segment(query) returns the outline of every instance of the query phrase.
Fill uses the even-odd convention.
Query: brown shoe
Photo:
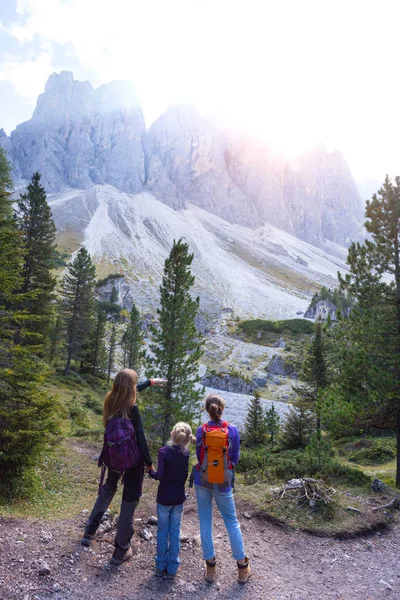
[[[246,561],[244,565],[239,564],[239,562],[237,562],[238,570],[238,578],[237,580],[239,584],[246,584],[251,574],[251,571],[249,563],[249,559],[246,557],[245,559]]]
[[[118,566],[122,564],[122,563],[131,559],[133,555],[133,551],[131,547],[126,550],[118,547],[117,546],[112,557],[110,561],[110,564],[114,566]]]
[[[214,557],[214,561],[210,561],[206,560],[205,581],[208,583],[213,583],[215,579],[216,571],[216,561]]]

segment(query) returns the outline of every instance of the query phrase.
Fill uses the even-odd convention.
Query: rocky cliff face
[[[0,144],[4,146],[14,166],[16,178],[29,179],[34,171],[41,171],[43,184],[49,192],[57,192],[67,187],[86,189],[96,184],[108,184],[131,194],[147,191],[174,209],[181,209],[191,203],[230,222],[253,227],[270,223],[320,247],[328,240],[343,244],[360,237],[362,214],[361,200],[347,164],[340,152],[327,153],[322,147],[301,158],[294,168],[266,145],[248,137],[220,130],[206,120],[192,106],[172,106],[146,130],[142,109],[132,85],[125,82],[113,82],[94,90],[90,83],[75,81],[71,72],[63,72],[49,77],[44,93],[39,98],[32,119],[19,125],[9,138],[0,131]]]

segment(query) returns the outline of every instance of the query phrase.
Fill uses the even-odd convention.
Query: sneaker
[[[154,573],[156,577],[162,578],[164,576],[165,572],[165,570],[160,569],[156,568]]]
[[[215,579],[216,571],[216,561],[214,557],[213,561],[210,561],[206,560],[205,581],[208,583],[213,583]]]
[[[123,548],[116,547],[116,548],[112,557],[110,561],[110,564],[114,566],[118,566],[122,564],[124,562],[129,560],[133,556],[133,552],[132,548],[128,548],[127,550],[121,549]]]
[[[237,580],[239,584],[246,584],[251,574],[251,571],[249,563],[249,559],[246,557],[245,559],[246,561],[244,565],[239,564],[239,562],[237,562],[238,570],[238,578]]]

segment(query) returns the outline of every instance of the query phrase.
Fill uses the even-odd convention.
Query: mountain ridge
[[[339,152],[329,153],[319,148],[301,157],[297,170],[265,144],[248,136],[222,129],[204,119],[194,107],[178,104],[169,108],[148,129],[134,86],[126,82],[111,82],[96,89],[88,82],[76,81],[71,72],[50,75],[44,93],[40,95],[31,119],[17,126],[10,136],[0,131],[0,144],[5,148],[14,168],[14,178],[23,182],[29,179],[34,171],[40,171],[46,191],[56,193],[69,188],[88,189],[96,185],[110,185],[127,194],[149,193],[175,210],[182,210],[189,202],[231,223],[254,228],[269,223],[321,248],[330,241],[344,246],[361,237],[362,203],[354,180],[343,156]]]

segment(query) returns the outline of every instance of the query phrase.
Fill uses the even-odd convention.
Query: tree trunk
[[[396,487],[400,488],[400,406],[399,404],[397,411],[397,450],[396,469]]]

